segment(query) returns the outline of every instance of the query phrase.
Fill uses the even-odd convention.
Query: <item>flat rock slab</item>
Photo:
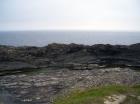
[[[80,70],[60,69],[44,69],[39,72],[38,71],[33,74],[22,73],[18,74],[8,75],[4,76],[0,76],[0,96],[2,96],[2,98],[0,99],[8,99],[10,100],[12,97],[12,101],[9,101],[10,102],[14,102],[14,104],[52,104],[53,100],[57,95],[62,94],[69,90],[69,89],[82,88],[86,88],[90,87],[108,85],[112,84],[116,84],[131,85],[140,84],[140,72],[137,72],[133,70],[126,68],[114,68],[106,69],[102,68],[104,69],[84,70]],[[7,100],[5,100],[3,104],[10,104],[6,102],[8,101]],[[120,99],[120,96],[116,98]],[[115,103],[110,103],[113,104],[117,104]]]
[[[105,98],[104,104],[120,104],[124,102],[127,96],[125,95],[111,95],[113,96],[108,96],[106,100]]]
[[[36,66],[26,63],[22,62],[18,62],[16,61],[14,62],[1,62],[0,65],[0,71],[10,70],[8,71],[12,70],[23,69],[28,68],[32,69],[30,68],[38,68]]]

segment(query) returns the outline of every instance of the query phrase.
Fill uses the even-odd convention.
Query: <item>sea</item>
[[[45,46],[52,43],[61,43],[68,44],[72,43],[89,45],[100,44],[105,44],[122,45],[128,45],[138,43],[140,43],[140,32],[118,32],[100,31],[52,31],[48,30],[50,31],[0,31],[0,45],[4,45],[19,46]]]

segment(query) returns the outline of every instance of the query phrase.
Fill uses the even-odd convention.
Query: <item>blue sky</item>
[[[99,30],[124,31],[140,31],[140,0],[0,0],[0,30]]]

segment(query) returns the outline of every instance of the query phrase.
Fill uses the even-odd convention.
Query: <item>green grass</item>
[[[130,100],[130,102],[136,101],[135,102],[137,103],[130,103],[131,104],[140,104],[140,100],[139,102],[136,98],[130,97],[129,96],[130,95],[134,95],[138,96],[139,95],[140,97],[140,85],[130,87],[126,86],[112,85],[108,86],[107,86],[95,88],[87,89],[83,91],[79,90],[76,90],[71,92],[67,95],[59,96],[59,97],[55,99],[54,104],[94,104],[92,103],[97,104],[103,104],[103,101],[105,97],[113,94],[123,94],[128,95],[128,97],[130,98],[126,98]],[[123,104],[129,104],[129,103],[129,101],[128,101]]]

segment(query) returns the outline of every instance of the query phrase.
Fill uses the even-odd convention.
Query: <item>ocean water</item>
[[[107,32],[83,31],[3,31],[5,32],[0,32],[0,45],[5,45],[22,46],[46,46],[47,44],[54,43],[67,43],[67,44],[71,43],[84,44],[88,45],[99,44],[121,44],[128,45],[138,43],[140,43],[140,32]]]

